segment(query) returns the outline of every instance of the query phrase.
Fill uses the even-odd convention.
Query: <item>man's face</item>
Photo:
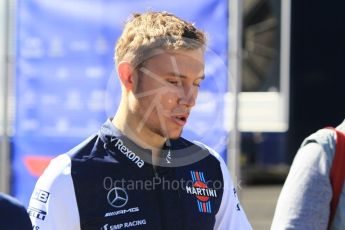
[[[204,77],[204,53],[199,49],[191,51],[162,51],[150,58],[138,69],[137,80],[137,84],[134,90],[134,100],[132,100],[132,111],[138,123],[137,131],[143,131],[140,129],[145,129],[166,138],[175,139],[180,136],[183,128],[186,123],[191,110],[195,103],[200,84]]]

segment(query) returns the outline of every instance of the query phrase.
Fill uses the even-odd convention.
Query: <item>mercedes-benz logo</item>
[[[128,196],[126,191],[122,188],[118,187],[115,187],[109,191],[107,197],[108,203],[112,206],[116,208],[120,208],[126,205],[128,201]]]

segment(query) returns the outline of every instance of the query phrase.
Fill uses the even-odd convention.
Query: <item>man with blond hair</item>
[[[40,229],[149,229],[153,230],[166,229],[252,229],[238,201],[237,195],[224,161],[215,151],[201,143],[188,141],[180,136],[195,103],[200,85],[204,77],[204,56],[206,41],[205,34],[192,24],[166,12],[148,12],[141,14],[135,14],[126,24],[123,32],[116,45],[115,62],[122,89],[121,101],[115,116],[107,120],[98,132],[67,153],[59,156],[53,160],[38,181],[30,202],[29,211],[34,226]]]

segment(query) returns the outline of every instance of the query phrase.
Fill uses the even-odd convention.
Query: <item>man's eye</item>
[[[177,86],[182,84],[178,81],[174,80],[168,80],[169,83],[173,85],[176,85]]]

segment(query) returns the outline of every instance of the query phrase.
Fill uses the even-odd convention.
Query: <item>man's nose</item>
[[[182,87],[180,94],[179,103],[179,104],[184,105],[188,107],[193,107],[195,105],[196,101],[197,93],[194,86],[190,87]]]

